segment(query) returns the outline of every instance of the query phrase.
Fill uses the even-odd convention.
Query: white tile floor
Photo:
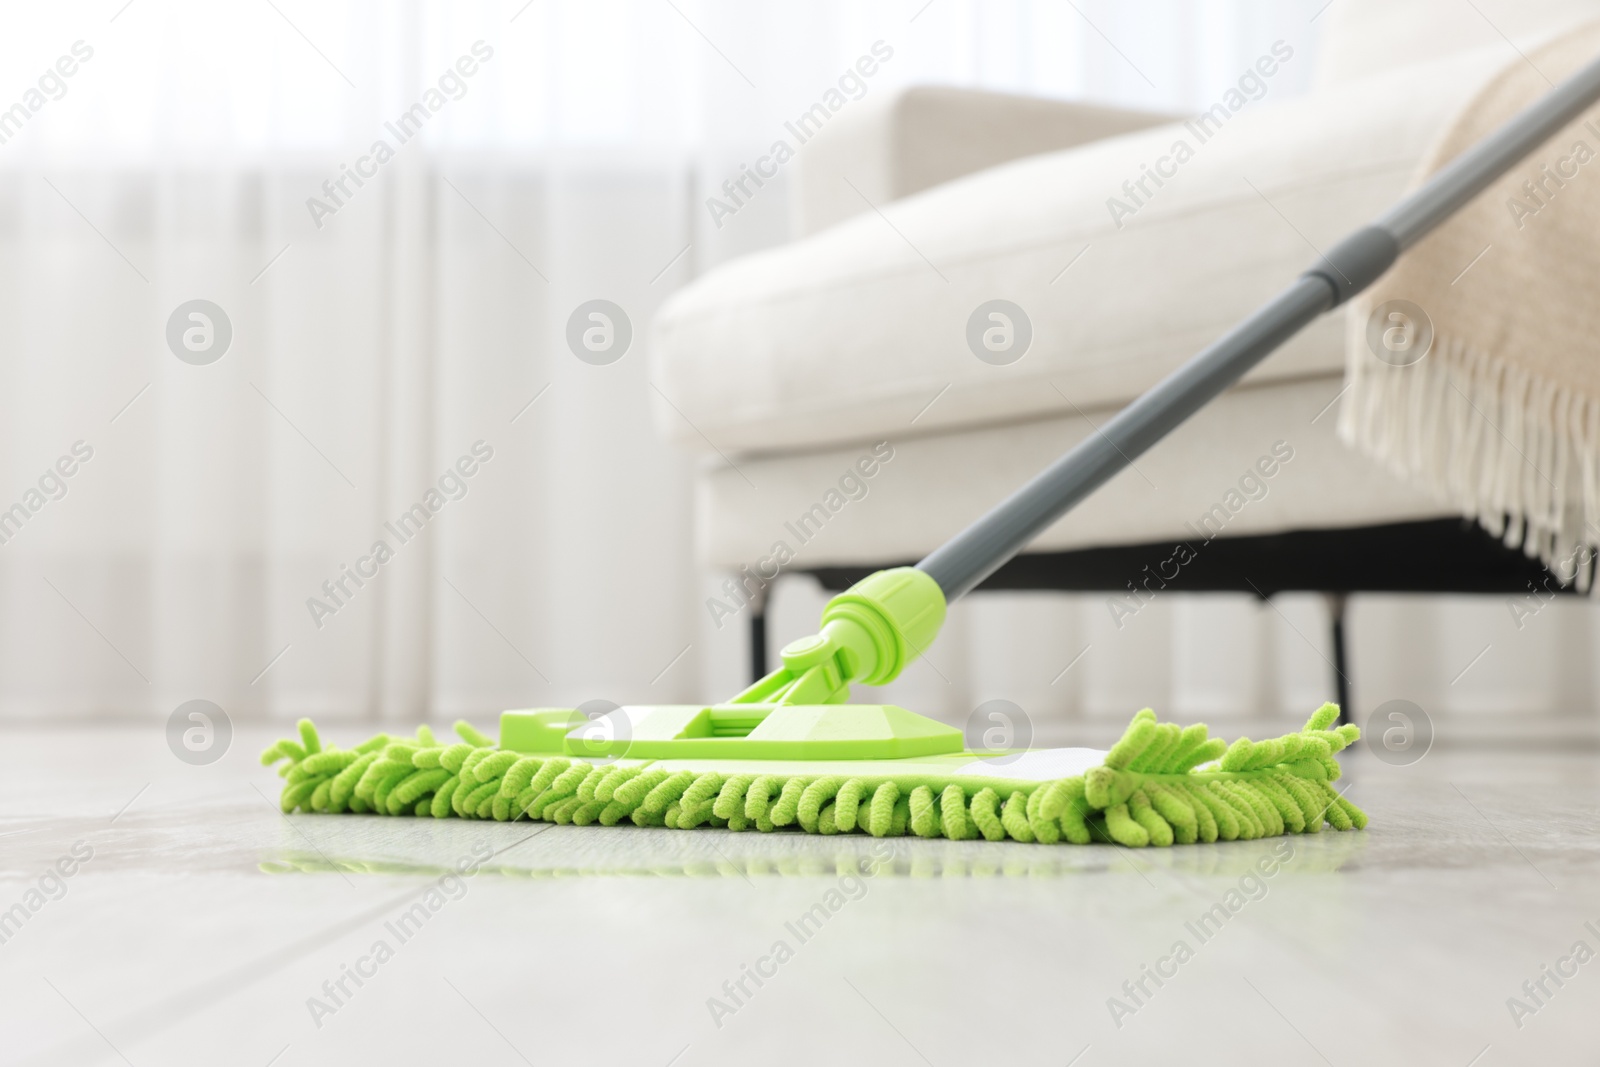
[[[1519,753],[1496,759],[1437,751],[1410,769],[1353,758],[1351,795],[1373,815],[1368,832],[1288,839],[1293,855],[1259,884],[1249,875],[1284,839],[1154,851],[902,841],[881,873],[857,881],[838,872],[875,849],[866,839],[279,815],[270,801],[278,780],[252,760],[268,735],[242,731],[221,763],[196,769],[172,758],[159,729],[0,730],[0,907],[40,905],[0,948],[0,1060],[7,1064],[502,1064],[572,1062],[635,1064],[1110,1064],[1435,1064],[1445,1066],[1596,1062],[1600,962],[1586,962],[1539,1006],[1520,989],[1583,942],[1600,951],[1600,755]],[[1121,990],[1182,940],[1193,954],[1137,1004]],[[77,841],[94,855],[51,894],[28,895]],[[1240,887],[1236,913],[1203,941],[1188,924]],[[495,853],[471,879],[439,885],[446,868],[487,848]],[[722,988],[756,964],[774,974],[736,1003]],[[433,887],[435,910],[401,939],[394,924]],[[321,988],[358,964],[371,975],[333,1001]],[[790,927],[819,902],[829,917],[803,939]],[[1515,995],[1539,1010],[1515,1021],[1506,1002]],[[780,965],[761,962],[781,940],[793,951]],[[381,939],[393,958],[363,963]],[[1114,1021],[1108,997],[1136,1009]],[[713,1019],[710,997],[734,1009]],[[333,1009],[313,1019],[312,996]]]

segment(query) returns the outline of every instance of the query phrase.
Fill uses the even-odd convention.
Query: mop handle
[[[1600,62],[1598,58],[1444,167],[1378,219],[1334,246],[1298,279],[1229,332],[1167,376],[997,506],[916,565],[935,580],[949,603],[971,590],[1025,547],[1035,536],[1223,391],[1319,315],[1347,301],[1386,271],[1402,251],[1409,248],[1600,98]]]

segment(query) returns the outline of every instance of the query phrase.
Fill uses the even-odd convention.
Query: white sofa
[[[1284,62],[1316,62],[1319,57],[1276,54],[1242,88],[1244,105],[1199,122],[953,90],[912,91],[841,117],[797,158],[796,241],[711,271],[668,301],[652,327],[653,378],[673,406],[661,405],[659,427],[670,441],[709,454],[699,485],[699,537],[705,561],[732,570],[758,564],[781,539],[796,551],[789,568],[880,565],[920,559],[1301,272],[1322,248],[1371,219],[1406,191],[1430,142],[1487,78],[1518,56],[1496,26],[1527,42],[1600,14],[1598,1],[1467,5],[1456,0],[1339,0],[1326,11],[1318,79],[1311,94],[1275,100],[1271,81]],[[1226,536],[1367,526],[1445,517],[1449,509],[1342,445],[1334,433],[1345,358],[1345,323],[1335,315],[1318,322],[1042,535],[1030,552],[1180,540],[1275,446],[1293,451],[1261,495],[1230,515]],[[976,358],[966,342],[968,320],[979,304],[999,297],[1019,305],[1032,323],[1032,343],[1021,360],[999,367]],[[874,442],[889,441],[894,457],[869,483],[866,501],[841,508],[803,546],[786,532]]]

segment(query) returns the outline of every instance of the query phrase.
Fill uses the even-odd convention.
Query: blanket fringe
[[[1438,336],[1428,357],[1411,366],[1392,366],[1371,357],[1359,332],[1351,339],[1347,394],[1341,408],[1338,428],[1341,440],[1385,464],[1394,473],[1429,490],[1511,546],[1540,561],[1561,581],[1593,595],[1597,545],[1600,541],[1600,402],[1497,358],[1455,337]],[[1353,317],[1351,329],[1360,331],[1363,325]]]

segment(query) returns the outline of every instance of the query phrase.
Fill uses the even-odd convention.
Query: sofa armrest
[[[909,87],[853,107],[825,127],[798,153],[790,217],[796,237],[808,236],[870,209],[862,196],[876,206],[1014,159],[1057,150],[1172,121],[1177,116],[952,87]]]

